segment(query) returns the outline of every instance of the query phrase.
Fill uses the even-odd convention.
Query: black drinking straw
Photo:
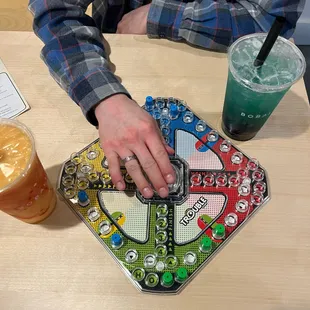
[[[286,19],[283,17],[277,17],[274,22],[261,49],[256,59],[255,60],[254,65],[255,67],[259,67],[263,65],[270,52],[280,33],[285,23]]]

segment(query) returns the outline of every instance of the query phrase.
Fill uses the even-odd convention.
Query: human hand
[[[123,34],[146,34],[147,32],[147,18],[150,7],[151,4],[147,4],[124,15],[120,22],[118,24],[116,33]]]
[[[125,190],[125,184],[120,169],[120,158],[122,159],[129,156],[136,155],[138,160],[134,159],[124,164],[126,168],[139,190],[145,198],[151,198],[154,193],[152,187],[146,179],[142,170],[143,169],[159,196],[163,198],[167,197],[168,193],[168,184],[174,183],[175,179],[175,174],[169,159],[168,154],[172,155],[174,150],[165,144],[157,125],[154,119],[134,101],[129,99],[126,95],[118,94],[110,97],[101,102],[96,108],[95,114],[99,124],[99,133],[101,144],[107,158],[109,166],[109,171],[113,182],[118,190]]]

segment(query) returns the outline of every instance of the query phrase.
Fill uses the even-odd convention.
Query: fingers
[[[161,172],[167,183],[171,184],[175,182],[175,174],[167,153],[168,149],[173,154],[174,153],[173,149],[168,146],[165,146],[162,141],[160,137],[155,133],[154,132],[147,140],[147,145],[153,158],[154,158]]]
[[[120,168],[119,156],[114,152],[110,152],[112,153],[105,153],[106,156],[109,164],[109,172],[113,182],[118,190],[124,190],[126,186],[125,185],[122,174]]]
[[[167,183],[164,178],[159,168],[158,164],[153,157],[145,145],[135,149],[135,153],[137,156],[139,160],[141,166],[147,175],[149,179],[159,196],[163,198],[167,197],[169,192]]]
[[[173,147],[172,149],[169,145],[165,144],[166,151],[167,151],[169,155],[173,155],[175,153]]]
[[[162,136],[162,140],[165,148],[169,155],[173,155],[175,152],[173,148],[168,145],[163,137]]]
[[[162,199],[167,197],[169,193],[168,184],[175,183],[175,172],[170,162],[169,155],[174,153],[174,150],[166,144],[158,127],[154,120],[145,112],[136,105],[128,105],[124,114],[118,115],[119,121],[113,121],[113,118],[104,117],[101,119],[101,123],[109,124],[105,129],[104,134],[101,130],[99,125],[99,132],[105,154],[109,163],[110,174],[113,182],[118,190],[125,190],[126,185],[121,172],[119,159],[129,156],[136,155],[138,160],[134,159],[125,163],[126,170],[133,180],[141,194],[146,198],[151,198],[154,194],[154,189]],[[129,122],[123,120],[124,116],[132,120]],[[119,128],[116,132],[115,128]],[[119,129],[120,123],[122,125]]]
[[[121,34],[122,32],[122,21],[124,20],[122,20],[118,23],[117,27],[116,34]]]
[[[120,156],[114,152],[106,152],[105,154],[109,163],[109,172],[113,182],[118,190],[125,190],[126,186],[120,169],[120,157],[123,158],[134,154],[130,151],[126,151],[122,150]],[[154,193],[149,183],[144,176],[138,161],[136,160],[132,160],[124,164],[127,171],[134,181],[139,190],[145,198],[151,198]]]
[[[125,163],[126,170],[132,178],[142,195],[146,198],[150,198],[155,194],[149,182],[150,181],[159,196],[163,198],[167,197],[169,192],[167,184],[157,163],[145,145],[140,145],[135,151],[134,153],[129,150],[121,150],[119,155],[115,152],[106,153],[106,156],[109,163],[109,171],[113,182],[118,190],[124,190],[126,186],[121,173],[120,169],[120,165],[119,158],[124,158],[128,156],[131,156],[135,153],[138,159],[139,160],[131,160]],[[149,181],[148,181],[143,172],[144,171],[148,177]],[[165,153],[167,157],[167,153],[165,152]]]
[[[139,162],[135,159],[125,162],[125,166],[127,171],[134,181],[139,190],[145,198],[150,198],[152,197],[154,193],[149,183],[146,179],[142,172]],[[134,154],[130,151],[125,151],[123,149],[120,155],[122,159],[128,156],[132,156]]]
[[[166,150],[167,151],[169,155],[173,155],[175,153],[173,148],[169,146],[162,135],[162,134],[158,126],[157,127],[157,123],[156,126],[158,134],[161,138]]]

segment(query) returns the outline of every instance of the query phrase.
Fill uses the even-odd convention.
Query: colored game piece
[[[145,105],[145,109],[148,111],[152,111],[153,110],[155,105],[153,100],[152,96],[147,96],[146,99]]]
[[[218,224],[214,227],[216,228],[213,228],[212,232],[212,236],[216,239],[223,239],[225,236],[225,229],[224,225],[220,224]]]
[[[111,244],[112,248],[116,250],[117,249],[121,248],[123,245],[123,239],[121,235],[117,233],[114,233],[111,237]]]
[[[179,114],[178,106],[174,103],[170,104],[170,109],[169,116],[171,120],[174,120],[178,118]]]
[[[81,207],[85,207],[89,205],[90,201],[87,194],[84,190],[82,190],[78,192],[78,202]]]
[[[161,281],[161,285],[165,287],[171,287],[173,285],[174,281],[173,274],[172,276],[171,272],[165,272],[162,276]]]
[[[250,158],[192,111],[186,103],[176,98],[156,97],[149,96],[145,101],[144,109],[150,109],[149,114],[156,120],[165,141],[175,150],[169,158],[176,175],[175,184],[168,184],[169,193],[166,199],[161,198],[156,191],[152,198],[145,198],[137,188],[122,162],[120,169],[126,185],[123,191],[118,190],[112,182],[107,158],[98,138],[80,151],[75,153],[65,161],[58,179],[58,191],[72,209],[83,221],[121,267],[124,273],[139,290],[150,293],[174,294],[180,292],[227,243],[241,225],[246,223],[253,213],[269,200],[270,194],[266,172],[256,159]]]
[[[209,253],[211,251],[212,247],[212,240],[208,237],[204,237],[201,241],[199,248],[199,250],[203,253]]]
[[[186,268],[182,267],[180,267],[176,272],[176,281],[180,283],[184,282],[188,277],[188,273]]]

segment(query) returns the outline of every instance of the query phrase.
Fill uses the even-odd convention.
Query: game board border
[[[188,285],[189,283],[193,281],[203,268],[207,266],[229,243],[233,238],[253,217],[260,210],[271,200],[272,196],[270,190],[270,181],[267,170],[259,162],[259,167],[264,170],[268,195],[263,204],[253,209],[253,210],[241,224],[229,234],[229,236],[222,241],[221,245],[217,247],[191,275],[189,280],[179,286],[177,290],[169,292],[170,291],[155,291],[144,289],[133,279],[131,274],[128,269],[125,268],[116,257],[110,248],[109,248],[98,234],[95,234],[94,230],[91,226],[80,213],[76,211],[72,203],[65,199],[64,198],[61,193],[61,183],[62,173],[64,169],[65,164],[71,159],[69,157],[61,166],[59,176],[56,184],[57,190],[58,195],[60,200],[65,202],[70,208],[75,215],[84,222],[90,231],[96,238],[104,247],[113,259],[120,267],[120,268],[129,279],[130,282],[135,286],[138,291],[146,294],[171,296],[180,294]],[[185,103],[187,108],[199,119],[204,120],[207,126],[212,129],[216,130],[214,126],[210,126],[208,122],[198,116],[199,114],[189,107],[186,102],[175,97],[172,97],[177,100]],[[92,145],[96,143],[101,139],[98,138],[91,142],[78,152],[81,153],[87,149]],[[232,142],[233,147],[244,155],[249,158],[253,158],[243,151],[237,146]],[[220,138],[224,138],[225,134],[218,131]],[[162,98],[171,98],[169,97],[159,97]],[[232,141],[229,137],[227,140]]]

